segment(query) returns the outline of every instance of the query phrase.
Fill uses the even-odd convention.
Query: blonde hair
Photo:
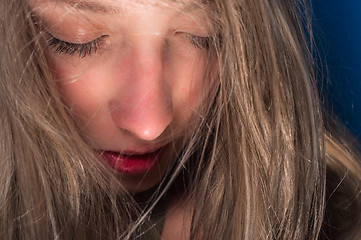
[[[308,19],[308,3],[299,1],[229,0],[206,1],[212,11],[209,15],[215,35],[212,48],[218,57],[217,76],[218,85],[213,100],[206,106],[206,110],[188,143],[171,178],[175,179],[185,167],[186,191],[194,206],[191,230],[191,239],[310,239],[327,238],[328,234],[348,239],[360,237],[360,180],[360,164],[354,159],[359,156],[344,142],[325,131],[315,85],[311,50],[309,46],[312,41]],[[2,53],[0,68],[0,127],[0,184],[0,239],[112,239],[135,238],[136,228],[146,216],[113,176],[102,166],[79,134],[70,112],[63,104],[42,49],[40,38],[29,8],[24,0],[13,0],[0,2],[2,20],[0,38]],[[345,219],[334,219],[339,210],[346,214]],[[150,231],[143,234],[150,239],[160,233]]]

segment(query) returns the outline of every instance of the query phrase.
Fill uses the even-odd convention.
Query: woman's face
[[[57,79],[57,83],[65,103],[71,110],[81,128],[81,133],[87,140],[101,160],[113,170],[127,189],[132,192],[143,191],[156,184],[162,177],[182,147],[184,141],[186,128],[190,126],[211,84],[208,79],[204,79],[209,41],[209,30],[204,11],[199,7],[200,1],[187,0],[175,1],[148,0],[144,1],[124,0],[65,0],[61,1],[47,0],[28,0],[31,6],[40,20],[45,37],[44,43],[50,64]]]

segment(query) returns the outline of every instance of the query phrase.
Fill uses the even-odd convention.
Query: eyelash
[[[190,34],[189,33],[188,38],[192,45],[193,45],[197,48],[208,50],[209,50],[211,45],[212,39],[211,37],[204,37]]]
[[[53,53],[60,54],[67,54],[71,56],[78,52],[78,56],[83,58],[89,56],[97,51],[102,44],[103,40],[106,35],[100,37],[94,40],[87,43],[83,43],[79,44],[65,41],[56,38],[49,33],[48,45],[50,49],[55,49]],[[212,38],[210,37],[204,37],[191,34],[187,34],[187,38],[194,47],[201,49],[209,50],[211,44]]]
[[[64,54],[73,55],[77,53],[78,53],[78,56],[83,58],[89,55],[89,56],[97,51],[103,42],[104,37],[106,37],[106,35],[100,37],[87,43],[80,43],[82,44],[73,43],[61,40],[56,38],[50,34],[49,33],[50,36],[48,40],[48,44],[50,49],[55,49],[53,53],[60,54]]]

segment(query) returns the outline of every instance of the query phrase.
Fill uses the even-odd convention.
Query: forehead
[[[127,10],[125,9],[130,6],[143,7],[150,7],[169,8],[180,11],[185,12],[191,11],[204,7],[204,3],[202,1],[194,0],[27,0],[32,8],[36,9],[40,8],[55,7],[62,7],[71,8],[82,11],[87,12],[97,13],[104,14],[116,14],[122,11]]]

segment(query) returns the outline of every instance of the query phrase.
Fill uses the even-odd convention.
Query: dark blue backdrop
[[[328,70],[328,79],[324,79],[320,84],[321,90],[326,96],[329,107],[355,135],[361,138],[361,0],[313,0],[314,19],[315,29],[315,36],[318,43],[321,56]]]

